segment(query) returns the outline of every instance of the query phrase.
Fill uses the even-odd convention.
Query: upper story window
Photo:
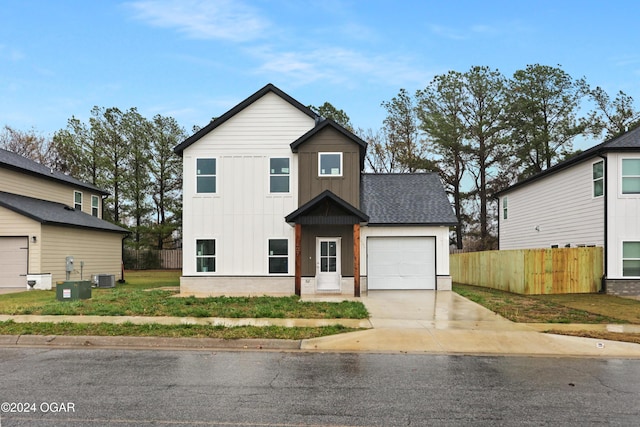
[[[640,159],[622,159],[622,194],[640,194]]]
[[[290,189],[290,158],[270,158],[270,193],[289,193]]]
[[[196,172],[197,179],[196,188],[196,193],[216,193],[217,176],[216,175],[216,158],[201,158],[197,159]]]
[[[76,191],[74,191],[74,209],[80,211],[82,211],[83,196],[82,192]]]
[[[319,157],[318,166],[319,176],[342,176],[342,153],[319,153]]]
[[[95,217],[99,217],[99,197],[94,195],[92,195],[91,199],[92,215]]]
[[[593,197],[598,197],[603,196],[604,192],[604,162],[602,160],[592,164],[592,168],[593,190]]]
[[[503,219],[508,219],[508,199],[505,195],[505,197],[503,197],[502,205],[503,211]]]

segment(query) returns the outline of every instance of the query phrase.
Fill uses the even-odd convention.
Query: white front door
[[[319,291],[340,291],[341,267],[341,238],[317,238],[317,252],[316,256],[317,264],[316,287]]]

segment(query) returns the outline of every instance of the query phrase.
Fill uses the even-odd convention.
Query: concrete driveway
[[[349,351],[414,352],[459,354],[554,355],[605,357],[640,357],[640,344],[626,343],[547,334],[536,331],[526,325],[514,323],[451,291],[372,291],[360,299],[369,311],[373,329],[346,334],[307,340],[302,343],[302,349]]]

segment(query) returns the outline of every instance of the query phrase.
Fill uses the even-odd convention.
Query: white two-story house
[[[360,295],[361,291],[377,289],[450,289],[448,248],[450,227],[456,220],[437,174],[363,174],[366,142],[333,121],[324,119],[270,83],[177,146],[175,151],[182,156],[184,176],[182,294],[217,295],[309,294],[326,292]]]
[[[499,249],[599,246],[604,248],[604,267],[603,290],[615,294],[640,294],[640,127],[585,151],[570,159],[499,192]]]

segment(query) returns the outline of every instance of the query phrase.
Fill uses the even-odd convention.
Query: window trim
[[[198,238],[195,238],[195,252],[194,256],[195,262],[195,270],[196,274],[203,274],[216,273],[218,265],[217,256],[219,251],[217,239],[209,237],[202,237]],[[198,254],[198,241],[213,241],[213,254]],[[214,259],[214,267],[213,271],[199,271],[198,260],[202,258],[210,258]]]
[[[627,243],[633,243],[640,244],[640,240],[624,240],[626,241],[622,241],[621,254],[621,258],[620,256],[621,262],[620,266],[621,268],[621,276],[624,278],[636,278],[640,277],[640,275],[632,276],[626,276],[624,273],[624,261],[627,260],[636,261],[640,261],[640,258],[625,258],[624,255],[624,244]]]
[[[268,191],[270,195],[286,195],[291,194],[291,165],[292,161],[291,157],[285,156],[274,156],[269,158],[269,162],[268,169],[269,173],[268,186],[269,186]],[[285,175],[288,179],[288,191],[284,192],[277,191],[273,191],[271,185],[271,177],[281,177]],[[288,159],[288,174],[278,173],[272,173],[271,164],[272,159]]]
[[[620,179],[620,195],[627,197],[640,197],[640,192],[629,193],[625,193],[623,188],[624,186],[624,178],[633,178],[640,179],[640,175],[624,175],[623,169],[624,161],[627,160],[631,160],[640,162],[640,158],[636,157],[628,157],[620,159],[620,169],[619,173]]]
[[[99,217],[99,205],[100,207],[99,197],[95,195],[92,195],[91,198],[91,205],[92,213],[91,211],[92,216],[100,218]],[[94,201],[96,201],[95,207],[94,205]],[[95,213],[94,215],[94,211],[95,209]]]
[[[289,275],[289,239],[285,237],[274,237],[267,239],[267,271],[269,275]],[[287,272],[271,272],[270,265],[270,261],[272,258],[283,259],[287,259]],[[286,247],[287,253],[284,255],[277,255],[271,254],[270,245],[271,241],[286,241]]]
[[[596,198],[603,197],[606,190],[605,187],[605,168],[604,159],[592,162],[592,198]],[[602,164],[602,176],[598,178],[594,177],[595,173],[595,168],[597,164]],[[596,182],[602,181],[601,194],[596,194]]]
[[[342,177],[344,168],[343,161],[343,152],[318,152],[318,176],[325,178],[330,177],[328,178],[335,177]],[[325,155],[339,155],[340,169],[339,174],[322,174],[321,164],[322,156]]]
[[[82,211],[83,205],[83,193],[80,191],[74,190],[74,198],[73,200],[74,204],[73,206],[75,210]],[[78,195],[80,195],[80,202],[77,202],[76,197]]]
[[[218,194],[218,161],[218,157],[197,157],[195,160],[195,194],[204,196],[209,195],[214,195]],[[198,160],[215,160],[215,174],[198,174]],[[202,192],[198,191],[198,177],[214,177],[214,192]]]

